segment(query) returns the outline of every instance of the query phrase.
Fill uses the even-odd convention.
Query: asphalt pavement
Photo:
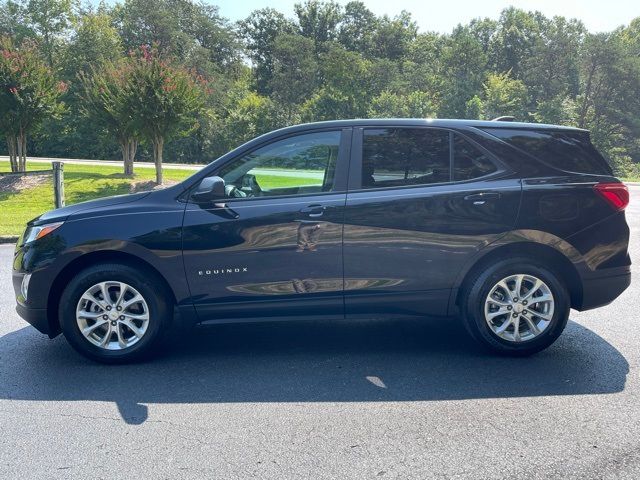
[[[181,339],[161,358],[142,364],[112,367],[93,363],[77,355],[61,336],[51,341],[23,322],[15,313],[10,274],[13,246],[0,244],[0,478],[114,478],[316,479],[535,478],[640,478],[640,276],[635,264],[633,285],[613,304],[591,312],[572,312],[566,332],[553,347],[531,358],[513,359],[488,355],[469,340],[458,321],[427,320],[413,321],[306,322],[209,327]],[[632,230],[631,259],[640,259],[640,187],[632,187],[632,202],[627,211]]]

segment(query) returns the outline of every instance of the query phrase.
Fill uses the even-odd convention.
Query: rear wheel
[[[143,272],[123,264],[101,264],[79,272],[69,284],[62,294],[59,311],[63,333],[71,345],[82,354],[94,360],[107,363],[123,363],[142,359],[157,351],[164,333],[167,329],[171,319],[171,305],[167,303],[164,285],[148,272]]]
[[[546,348],[556,340],[565,328],[570,310],[569,295],[561,277],[548,268],[536,265],[529,258],[516,258],[500,262],[475,275],[467,284],[462,300],[462,312],[465,325],[470,334],[482,344],[499,353],[518,355],[530,355]]]

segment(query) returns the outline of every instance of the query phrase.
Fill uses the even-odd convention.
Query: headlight
[[[38,226],[28,227],[24,235],[23,240],[23,244],[29,243],[39,239],[49,234],[61,226],[65,222],[56,222]]]

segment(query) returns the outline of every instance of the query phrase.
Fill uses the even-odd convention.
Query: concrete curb
[[[0,236],[0,244],[9,244],[16,243],[18,239],[18,236]]]

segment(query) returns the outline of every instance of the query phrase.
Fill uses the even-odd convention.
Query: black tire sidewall
[[[147,272],[135,269],[127,265],[111,264],[105,264],[94,266],[80,272],[73,278],[62,294],[58,311],[61,327],[64,335],[73,348],[85,356],[94,360],[106,363],[124,363],[143,359],[150,355],[159,344],[170,320],[169,307],[165,299],[163,286],[151,275]],[[144,297],[149,309],[149,326],[142,339],[130,347],[123,350],[107,350],[91,344],[82,334],[76,320],[76,307],[81,296],[87,289],[96,284],[107,280],[125,282],[137,290]]]
[[[500,353],[523,355],[535,353],[548,347],[557,339],[564,329],[567,323],[570,310],[570,300],[568,292],[559,275],[548,267],[535,265],[531,259],[523,258],[515,258],[502,261],[488,268],[484,272],[480,273],[470,285],[464,296],[463,313],[466,328],[472,336],[486,346]],[[550,325],[537,337],[531,340],[519,343],[510,342],[499,337],[492,332],[484,317],[484,307],[487,296],[495,284],[505,277],[516,274],[530,274],[542,280],[549,287],[554,298],[554,313]]]

